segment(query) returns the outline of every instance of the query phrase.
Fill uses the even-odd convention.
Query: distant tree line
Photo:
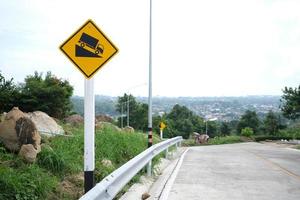
[[[27,112],[37,111],[37,110],[45,112],[51,116],[57,118],[61,119],[70,114],[72,108],[72,104],[70,98],[73,93],[73,88],[68,81],[58,78],[50,72],[47,72],[44,78],[42,73],[35,72],[33,75],[29,75],[25,78],[24,83],[16,84],[14,83],[12,78],[7,80],[0,72],[0,112],[7,112],[12,109],[13,106],[19,107],[22,111]]]
[[[100,96],[96,95],[95,98],[95,114],[98,115],[104,115],[115,116],[119,114],[116,110],[115,108],[116,104],[115,98],[112,98],[104,96]],[[83,116],[84,114],[84,97],[74,96],[70,98],[73,106],[73,111]]]
[[[224,136],[232,134],[249,136],[250,135],[263,135],[276,136],[283,133],[279,131],[286,128],[285,117],[288,119],[295,120],[300,117],[300,86],[294,89],[286,87],[283,91],[283,95],[281,101],[281,106],[282,114],[278,113],[275,113],[271,110],[266,114],[264,118],[260,119],[255,111],[248,110],[241,116],[240,120],[236,120],[228,122],[210,121],[206,121],[201,117],[195,114],[190,110],[187,107],[176,104],[169,113],[166,113],[161,116],[153,116],[153,130],[157,133],[159,133],[159,126],[160,122],[164,122],[168,126],[164,131],[164,136],[167,137],[182,136],[185,138],[189,138],[193,132],[203,133],[207,132],[210,137],[220,136]],[[132,95],[124,94],[124,96],[118,98],[118,102],[116,106],[116,110],[124,115],[123,120],[124,127],[126,125],[127,119],[125,115],[127,111],[127,103],[129,100],[129,125],[139,130],[146,131],[147,129],[148,120],[147,116],[148,108],[147,104],[137,102],[135,98]],[[121,124],[121,117],[118,118],[118,123]]]

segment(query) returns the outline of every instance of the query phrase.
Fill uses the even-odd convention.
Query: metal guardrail
[[[175,144],[177,148],[181,143],[183,137],[179,136],[174,138],[166,140],[152,146],[136,156],[106,177],[88,192],[79,199],[82,200],[110,200],[114,198],[117,194],[136,174],[148,163],[158,154],[165,150],[168,151],[169,147]]]

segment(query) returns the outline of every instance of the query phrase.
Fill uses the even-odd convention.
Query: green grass
[[[228,144],[244,142],[243,138],[242,138],[239,136],[225,136],[223,137],[216,137],[209,139],[208,143],[204,144],[196,144],[194,139],[192,139],[184,140],[183,145],[186,146],[191,146],[208,145],[213,145]]]
[[[297,145],[295,148],[299,150],[300,150],[300,145]]]
[[[33,164],[26,164],[15,154],[7,152],[4,147],[0,143],[0,199],[34,199],[78,199],[78,193],[82,193],[83,189],[83,183],[82,179],[83,171],[83,161],[84,141],[83,126],[75,127],[64,125],[64,129],[71,135],[67,136],[58,136],[51,138],[42,138],[43,144],[42,150],[37,157],[37,161]],[[115,129],[108,126],[101,130],[96,130],[95,139],[95,174],[96,182],[100,181],[106,176],[132,158],[147,148],[147,135],[142,133],[131,133],[119,132]],[[68,183],[71,188],[70,190],[65,190],[61,188],[61,183]],[[105,159],[111,161],[112,165],[108,166],[104,165],[101,161]],[[138,181],[141,172],[130,182],[132,183]],[[159,161],[159,156],[153,160],[154,165]],[[155,135],[154,143],[159,142],[159,138]]]
[[[208,143],[210,145],[228,144],[238,143],[243,142],[242,138],[239,136],[227,136],[223,137],[216,137],[209,140]]]
[[[55,188],[58,183],[57,177],[49,176],[49,173],[35,164],[25,164],[18,156],[8,152],[4,152],[1,147],[0,160],[0,199],[7,199],[26,200],[33,199],[31,200],[42,199],[46,195],[55,189]]]

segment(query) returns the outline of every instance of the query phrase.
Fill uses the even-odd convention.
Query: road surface
[[[281,148],[263,144],[255,143],[243,143],[239,144],[194,147],[189,148],[182,160],[182,164],[177,166],[177,174],[175,169],[173,174],[169,180],[170,187],[165,187],[163,194],[159,199],[178,200],[277,200],[300,200],[300,151],[286,148]]]

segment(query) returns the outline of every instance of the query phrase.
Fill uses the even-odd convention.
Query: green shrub
[[[243,128],[241,132],[241,136],[249,137],[253,136],[254,132],[253,132],[252,128],[248,127],[244,128]]]
[[[291,137],[294,139],[300,138],[300,128],[286,128],[288,129],[281,130],[279,131],[278,136]]]

